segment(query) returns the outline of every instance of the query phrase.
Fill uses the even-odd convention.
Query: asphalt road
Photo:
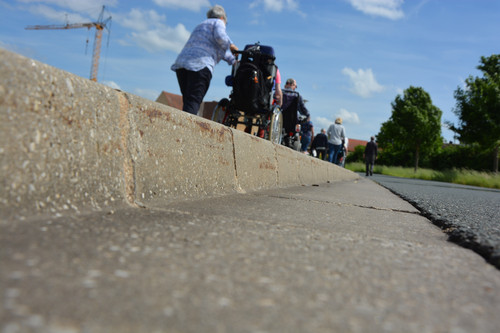
[[[500,269],[500,190],[453,184],[440,182],[400,178],[375,174],[371,179],[395,193],[419,209],[424,216],[443,229],[449,236],[449,240],[467,248],[474,250],[492,264]]]

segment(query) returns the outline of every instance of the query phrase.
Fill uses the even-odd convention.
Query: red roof
[[[170,93],[165,91],[163,91],[156,100],[156,102],[164,104],[175,108],[182,111],[183,105],[182,96],[177,94]],[[213,101],[204,101],[200,106],[200,110],[197,114],[207,119],[211,119],[213,111],[218,103],[219,102]]]
[[[162,91],[162,92],[158,98],[157,98],[156,102],[162,103],[180,110],[182,110],[183,104],[181,95],[174,94],[164,91]]]
[[[354,139],[349,138],[348,143],[348,152],[353,152],[355,149],[355,147],[360,145],[364,147],[365,147],[368,142],[369,141],[364,140],[360,140]]]

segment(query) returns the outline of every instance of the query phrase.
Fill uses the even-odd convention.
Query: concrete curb
[[[2,190],[0,194],[1,216],[5,218],[23,218],[43,214],[55,215],[93,210],[105,210],[124,204],[141,207],[158,207],[170,202],[271,188],[359,178],[356,174],[331,164],[301,154],[289,149],[170,107],[119,91],[7,51],[0,49],[0,165]]]

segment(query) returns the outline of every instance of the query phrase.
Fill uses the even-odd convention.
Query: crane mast
[[[97,77],[101,47],[103,30],[106,29],[109,31],[108,24],[111,20],[111,16],[104,20],[103,19],[104,11],[106,6],[103,6],[101,12],[97,21],[96,22],[64,24],[65,25],[38,25],[28,26],[24,29],[31,30],[63,30],[79,28],[85,28],[89,29],[94,28],[96,29],[94,41],[90,78],[93,81],[97,81]]]

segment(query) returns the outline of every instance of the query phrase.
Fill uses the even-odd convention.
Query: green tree
[[[495,54],[488,57],[481,57],[480,65],[476,68],[482,72],[483,77],[475,77],[469,76],[465,81],[465,88],[458,87],[454,95],[456,102],[456,106],[453,111],[459,119],[458,127],[449,123],[451,129],[459,135],[459,140],[464,143],[471,144],[476,143],[486,149],[493,151],[493,171],[498,173],[498,164],[500,141],[500,55]]]
[[[430,96],[423,88],[411,86],[403,92],[403,96],[398,95],[391,104],[392,108],[392,114],[389,120],[382,124],[381,129],[377,137],[377,141],[380,147],[386,152],[390,154],[408,155],[410,152],[414,157],[414,165],[415,171],[417,171],[421,157],[427,157],[442,145],[441,128],[441,121],[442,111],[437,107],[433,105]]]
[[[357,162],[362,162],[364,161],[363,158],[365,147],[366,146],[360,145],[359,145],[355,147],[353,152],[349,153],[346,158],[346,162],[348,163]]]

